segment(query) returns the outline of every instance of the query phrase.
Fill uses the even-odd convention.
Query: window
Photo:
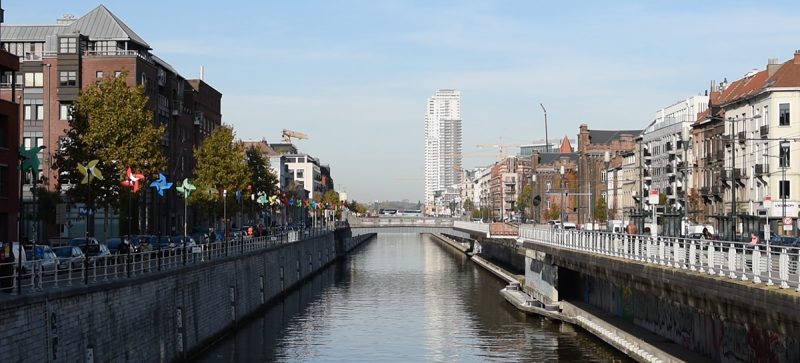
[[[779,161],[780,159],[779,166],[782,167],[790,167],[790,151],[789,144],[787,143],[781,143],[779,151]]]
[[[6,115],[0,115],[0,148],[8,148],[10,143],[8,139],[9,135],[8,131],[9,125],[8,119]]]
[[[59,53],[68,53],[73,54],[77,52],[77,38],[59,38]]]
[[[59,72],[59,81],[60,86],[76,86],[77,84],[77,72],[75,71],[61,71],[63,72]]]
[[[24,74],[24,87],[43,87],[43,72],[28,72]]]
[[[36,120],[43,120],[44,118],[44,106],[40,104],[38,105],[36,105]]]
[[[788,180],[781,180],[779,183],[779,198],[782,199],[790,199],[790,181]]]
[[[59,119],[62,120],[71,120],[72,118],[72,103],[60,103],[59,112]]]
[[[97,71],[96,73],[96,77],[98,80],[103,78],[104,76],[104,75],[103,71]]]
[[[33,116],[33,107],[34,105],[27,104],[25,105],[24,106],[24,120],[32,120]]]
[[[788,103],[781,103],[783,104],[779,104],[779,126],[786,126],[790,125],[790,108]]]
[[[296,178],[303,178],[304,176],[304,170],[297,170]]]
[[[0,198],[8,198],[9,181],[9,177],[8,166],[4,165],[0,165]]]

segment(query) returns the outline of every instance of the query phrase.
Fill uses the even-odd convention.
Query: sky
[[[330,165],[336,189],[361,202],[381,200],[424,200],[424,117],[427,99],[442,87],[461,90],[464,168],[489,165],[497,156],[497,150],[477,148],[477,144],[525,144],[544,138],[544,118],[540,103],[547,108],[549,138],[576,137],[580,123],[587,123],[590,129],[644,129],[654,118],[657,110],[694,95],[705,93],[711,81],[736,80],[752,69],[765,69],[769,57],[787,61],[800,46],[800,1],[650,1],[448,1],[195,1],[107,0],[104,5],[153,47],[153,52],[188,78],[198,78],[200,66],[205,66],[205,80],[222,93],[222,121],[233,126],[239,138],[279,141],[282,128],[308,133],[310,139],[295,141],[300,150]],[[98,6],[99,2],[51,0],[3,0],[6,25],[52,24],[66,12],[80,17]]]

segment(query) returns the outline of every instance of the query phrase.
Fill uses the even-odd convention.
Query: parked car
[[[109,238],[105,243],[109,249],[112,254],[117,254],[119,251],[120,247],[122,244],[124,239],[121,237],[115,237],[113,238]]]
[[[20,261],[19,260],[21,257],[22,261],[21,267],[22,269],[21,274],[28,274],[27,265],[27,254],[25,253],[20,254],[20,244],[17,242],[11,242],[11,252],[13,256],[13,260],[15,264],[15,266],[19,266]],[[4,248],[6,243],[0,241],[0,248]]]
[[[184,248],[191,254],[191,249],[197,245],[196,241],[190,236],[172,236],[171,239],[178,253],[183,253]]]
[[[40,271],[43,273],[54,273],[57,271],[59,263],[59,259],[49,246],[45,245],[34,245],[32,246],[26,246],[24,249],[26,253],[30,258],[27,260],[26,264],[27,270],[33,272]]]
[[[88,260],[88,264],[92,266],[99,265],[103,265],[112,262],[108,259],[112,256],[112,254],[106,245],[98,243],[96,244],[91,244],[86,245],[86,244],[80,247],[82,251]]]
[[[98,240],[92,237],[88,237],[88,244],[87,242],[87,238],[83,237],[77,237],[79,238],[74,238],[69,241],[69,245],[72,246],[81,247],[81,248],[86,245],[96,245],[100,244]]]
[[[776,235],[771,238],[770,241],[771,246],[779,248],[791,248],[800,247],[800,241],[798,238],[789,236],[780,236]]]
[[[572,229],[573,230],[577,228],[576,224],[571,222],[564,222],[563,225],[563,229],[568,230]]]
[[[152,245],[154,250],[169,251],[174,250],[176,245],[174,241],[168,236],[154,236]]]
[[[58,256],[59,262],[59,269],[66,269],[70,267],[74,269],[82,268],[84,263],[85,256],[82,251],[79,247],[71,246],[62,246],[53,248],[53,252]]]

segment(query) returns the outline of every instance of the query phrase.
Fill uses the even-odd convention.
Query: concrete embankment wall
[[[0,360],[12,362],[21,361],[39,362],[58,361],[97,361],[166,362],[185,359],[227,333],[246,317],[261,310],[266,304],[337,258],[337,243],[333,233],[240,256],[225,258],[199,265],[100,285],[82,286],[20,297],[0,303],[3,327],[0,331]],[[350,250],[372,236],[358,236],[344,245]]]

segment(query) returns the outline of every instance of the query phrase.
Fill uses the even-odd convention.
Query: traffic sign
[[[655,205],[659,203],[659,193],[658,189],[652,188],[654,189],[650,189],[649,193],[649,197],[648,201],[650,205]]]
[[[772,206],[772,200],[770,195],[765,195],[763,198],[763,204],[764,208],[770,209]]]
[[[784,217],[783,220],[783,224],[786,225],[791,225],[792,223],[792,218],[790,217]]]

